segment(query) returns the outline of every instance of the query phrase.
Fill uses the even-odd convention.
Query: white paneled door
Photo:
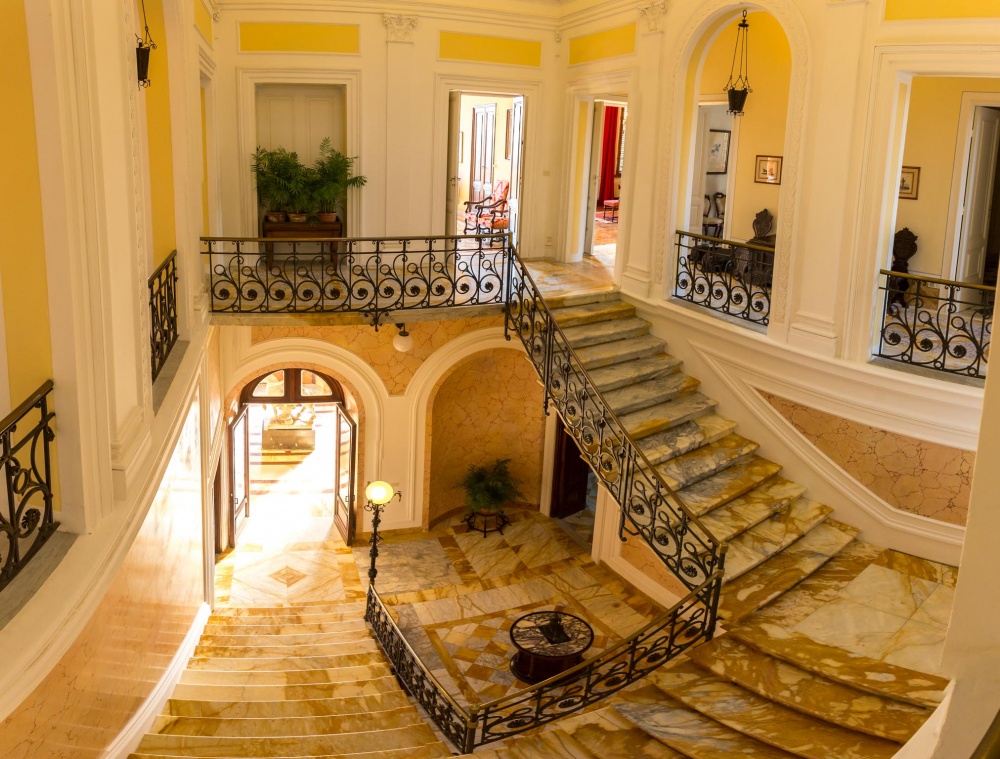
[[[271,150],[280,147],[296,152],[303,163],[310,164],[318,157],[319,145],[323,138],[329,137],[334,148],[345,151],[345,92],[343,87],[328,85],[259,85],[257,89],[257,140],[259,145]]]

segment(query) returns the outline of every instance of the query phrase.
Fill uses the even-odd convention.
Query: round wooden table
[[[583,653],[592,645],[594,638],[593,630],[589,624],[577,616],[558,611],[543,611],[530,613],[517,619],[510,630],[511,641],[517,650],[511,661],[510,670],[520,680],[532,684],[554,677],[581,662]]]

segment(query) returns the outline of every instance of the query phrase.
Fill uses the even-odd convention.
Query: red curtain
[[[617,169],[617,132],[621,109],[614,106],[606,106],[604,112],[603,140],[600,169],[599,201],[602,205],[605,200],[615,199],[614,186],[614,180]]]

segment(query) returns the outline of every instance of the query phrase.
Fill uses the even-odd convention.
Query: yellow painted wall
[[[464,134],[459,171],[461,179],[459,185],[459,214],[464,212],[464,202],[469,199],[471,171],[470,163],[473,141],[473,106],[496,103],[496,128],[494,146],[494,180],[503,179],[509,182],[511,178],[511,161],[505,157],[506,135],[506,110],[513,108],[513,99],[495,96],[471,96],[463,95],[461,99],[460,120],[460,130]]]
[[[952,276],[953,272],[943,270],[946,248],[950,256],[952,242],[945,241],[957,144],[961,103],[964,92],[1000,92],[1000,79],[941,77],[915,77],[912,82],[902,165],[921,167],[917,200],[898,199],[896,230],[907,227],[918,236],[918,251],[910,263],[910,270],[936,276]]]
[[[766,207],[779,220],[778,202],[780,186],[754,182],[755,159],[757,155],[783,155],[791,70],[791,53],[787,38],[779,23],[769,13],[755,12],[748,15],[750,44],[749,51],[749,75],[752,92],[748,98],[740,125],[736,181],[733,197],[727,199],[727,214],[732,217],[731,236],[737,239],[748,239],[753,236],[752,222],[757,212]],[[700,94],[721,94],[730,74],[736,38],[737,22],[734,18],[728,22],[707,52],[700,82]],[[783,173],[793,168],[785,165]],[[693,58],[692,65],[697,65],[697,58]]]
[[[996,0],[886,0],[885,20],[948,19],[973,18],[1000,18],[1000,2]]]
[[[541,42],[528,40],[524,40],[441,31],[439,39],[439,55],[441,59],[488,63],[495,63],[536,67],[541,67]]]
[[[0,180],[0,205],[8,222],[5,226],[3,243],[0,247],[0,278],[2,282],[8,370],[12,406],[17,405],[53,375],[40,181],[26,21],[23,0],[0,0],[0,48],[5,66],[4,75],[0,79],[0,101],[4,106],[4,118],[0,120],[0,142],[8,149]]]
[[[211,48],[213,39],[212,28],[213,21],[211,15],[202,0],[193,0],[194,6],[194,14],[195,24]]]
[[[580,102],[578,109],[577,122],[576,149],[574,160],[573,198],[572,209],[580,209],[584,198],[586,177],[585,168],[587,153],[587,130],[588,116],[592,106],[586,102]],[[570,251],[578,251],[581,245],[579,225],[574,224],[570,247]]]
[[[158,47],[150,55],[149,77],[152,85],[142,91],[146,112],[151,202],[154,268],[163,262],[176,247],[176,218],[175,213],[172,138],[168,69],[168,50],[163,10],[163,0],[145,0],[146,16],[152,38]],[[141,9],[137,5],[137,18],[141,25]]]
[[[569,64],[573,65],[626,55],[633,54],[635,50],[636,27],[634,23],[623,26],[570,39]]]
[[[200,87],[200,96],[201,134],[202,160],[202,180],[201,185],[203,229],[202,233],[205,237],[210,235],[210,215],[208,173],[208,155],[207,124],[206,93],[204,87]]]
[[[309,52],[355,54],[360,53],[360,40],[359,27],[355,25],[276,23],[239,23],[240,50],[244,52]]]

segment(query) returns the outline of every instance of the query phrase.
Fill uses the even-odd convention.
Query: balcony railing
[[[176,283],[177,283],[176,251],[173,251],[148,279],[150,319],[151,378],[155,381],[178,338]]]
[[[901,273],[882,269],[880,273],[883,298],[878,344],[875,355],[880,358],[960,376],[982,378],[986,376],[996,288],[987,286]]]
[[[266,313],[359,313],[371,319],[377,329],[390,312],[435,308],[503,304],[504,263],[507,256],[506,235],[475,235],[395,238],[292,239],[256,238],[203,238],[203,254],[209,259],[211,303],[213,313],[247,314]]]
[[[49,396],[54,385],[49,379],[41,387],[0,422],[0,459],[5,475],[6,513],[0,512],[0,531],[6,538],[6,546],[0,541],[0,589],[6,587],[56,530],[58,523],[54,522],[50,462],[50,444],[55,435],[51,425],[55,414],[49,410]]]
[[[677,263],[674,296],[711,310],[761,325],[767,325],[769,321],[774,255],[773,248],[747,243],[735,242],[677,230],[676,235]]]

